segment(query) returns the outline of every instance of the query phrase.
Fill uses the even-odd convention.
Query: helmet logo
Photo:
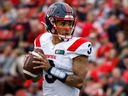
[[[47,11],[47,13],[49,16],[53,14],[57,7],[55,6],[50,6],[52,7],[48,9],[50,10]]]

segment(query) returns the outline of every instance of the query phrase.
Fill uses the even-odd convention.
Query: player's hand
[[[32,62],[35,64],[36,64],[40,65],[32,68],[35,69],[41,68],[45,71],[48,71],[49,68],[51,68],[51,66],[48,61],[44,54],[43,54],[39,52],[38,54],[42,57],[43,58],[41,58],[37,56],[33,57],[36,59]]]

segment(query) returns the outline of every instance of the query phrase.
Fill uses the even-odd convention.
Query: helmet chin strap
[[[65,41],[65,42],[69,40],[70,39],[66,39],[59,37],[60,40]]]
[[[59,40],[60,39],[64,41],[67,41],[72,38],[71,34],[70,36],[59,35],[58,33]]]
[[[60,34],[56,35],[58,34],[52,34],[57,37],[62,41],[66,41],[65,42],[72,38],[72,36],[68,36],[68,38],[63,35],[58,35]]]

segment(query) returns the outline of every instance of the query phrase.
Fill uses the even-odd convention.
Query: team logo
[[[55,54],[59,54],[64,55],[66,53],[64,52],[66,51],[57,49],[56,51],[55,49]]]
[[[52,8],[51,6],[47,12],[48,15],[52,15],[55,11],[57,7],[56,6],[52,6]]]

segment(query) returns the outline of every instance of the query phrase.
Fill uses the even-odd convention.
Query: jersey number
[[[56,79],[56,78],[51,75],[47,74],[46,73],[45,78],[48,84],[49,83],[54,83]]]
[[[91,44],[88,45],[89,50],[86,52],[89,54],[91,54],[92,50]]]

